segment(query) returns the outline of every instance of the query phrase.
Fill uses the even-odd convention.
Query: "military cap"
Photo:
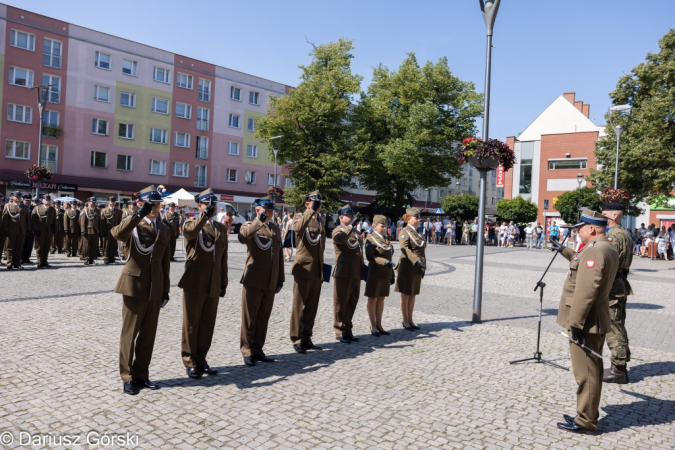
[[[60,205],[63,203],[59,200],[55,200],[54,203],[56,205]]]
[[[323,202],[321,195],[318,189],[304,196],[304,201],[306,202],[319,200],[317,201]]]
[[[372,223],[373,225],[384,224],[386,225],[387,221],[387,220],[386,216],[382,215],[374,215]]]
[[[130,199],[126,201],[126,202],[127,205],[131,205],[136,204],[136,201],[132,200],[134,199]]]
[[[274,200],[269,197],[263,197],[265,198],[256,199],[254,203],[254,206],[260,206],[264,208],[265,209],[272,210],[276,211],[275,204]]]
[[[170,207],[176,207],[176,206],[175,202],[171,202],[167,205]]]
[[[83,202],[77,202],[77,205],[78,207],[85,206],[85,203]]]
[[[351,204],[345,204],[339,211],[338,209],[338,214],[341,215],[353,216],[357,213],[355,211],[351,206]]]
[[[415,217],[419,218],[420,216],[420,210],[416,208],[407,208],[406,211],[406,215],[410,217]]]
[[[153,184],[140,191],[135,194],[137,198],[143,201],[150,202],[162,202],[162,197],[158,190],[157,190]]]
[[[87,202],[94,202],[94,204],[97,200],[96,197],[89,197],[87,200]]]
[[[580,222],[574,225],[575,228],[580,227],[586,224],[594,225],[599,226],[607,226],[608,219],[600,213],[587,208],[585,208],[582,210]]]
[[[218,200],[217,196],[214,194],[211,188],[209,188],[194,196],[195,200],[195,202],[200,203],[206,203],[217,202]],[[175,203],[172,202],[169,206],[175,206]]]
[[[117,197],[115,196],[109,196],[108,199],[108,201],[116,201],[117,199]]]
[[[51,200],[51,196],[48,194],[44,194],[42,197],[42,199],[47,200]]]
[[[24,200],[32,200],[32,195],[30,194],[24,194],[23,197]]]
[[[16,197],[20,199],[24,197],[20,191],[15,191],[10,194],[11,197]]]
[[[104,209],[106,206],[103,204],[99,204],[96,206],[100,209]]]

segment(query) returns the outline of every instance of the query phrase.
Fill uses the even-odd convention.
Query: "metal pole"
[[[617,137],[616,157],[615,164],[614,188],[617,189],[618,185],[618,172],[619,160],[620,138],[623,130],[621,126],[616,126],[618,127],[614,127],[615,133]]]
[[[40,161],[42,142],[43,112],[46,101],[46,96],[42,95],[42,91],[45,87],[40,85],[37,89],[38,100],[39,118],[39,134],[37,154],[37,165],[40,166]],[[36,192],[35,196],[39,198],[40,180],[36,180]]]

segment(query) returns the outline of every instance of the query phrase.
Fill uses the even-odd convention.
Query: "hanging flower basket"
[[[600,195],[601,202],[606,203],[619,203],[626,204],[630,200],[630,196],[626,190],[619,188],[616,189],[611,187],[606,187]]]
[[[40,166],[33,164],[25,172],[25,174],[30,181],[34,182],[45,181],[49,181],[53,180],[54,176],[49,167],[44,166]]]
[[[275,187],[273,186],[268,188],[268,195],[274,197],[282,197],[284,194],[283,189],[282,191],[279,187]]]
[[[462,164],[469,163],[478,170],[482,170],[486,171],[495,169],[497,166],[502,165],[505,171],[511,170],[515,162],[515,153],[507,144],[495,139],[488,139],[486,142],[479,138],[470,137],[462,140],[462,147],[457,156],[458,163]]]

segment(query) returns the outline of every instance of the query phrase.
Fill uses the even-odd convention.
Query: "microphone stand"
[[[535,293],[539,288],[539,307],[538,324],[537,343],[536,350],[533,357],[510,361],[510,364],[514,364],[522,362],[532,361],[549,365],[561,369],[569,371],[569,368],[557,364],[549,360],[542,359],[542,354],[540,350],[541,330],[542,313],[543,305],[544,289],[546,285],[543,280],[554,261],[560,252],[556,251],[553,257],[536,285],[534,289]],[[566,246],[569,236],[570,230],[566,229],[563,239],[562,245]]]

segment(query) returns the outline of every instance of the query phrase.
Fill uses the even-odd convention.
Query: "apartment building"
[[[41,191],[78,197],[119,195],[127,197],[149,184],[164,185],[169,192],[184,188],[193,193],[209,186],[226,200],[247,208],[254,199],[264,195],[275,182],[282,188],[292,183],[281,165],[276,181],[268,147],[255,137],[256,119],[265,114],[269,98],[286,94],[290,88],[286,85],[124,39],[0,3],[0,99],[4,113],[0,125],[0,140],[5,146],[5,155],[0,161],[0,192],[6,193],[16,188],[29,191],[32,187],[23,174],[30,164],[38,163],[50,166],[56,174],[55,183],[41,183]],[[37,89],[48,85],[41,130]],[[40,132],[43,146],[38,149]]]

